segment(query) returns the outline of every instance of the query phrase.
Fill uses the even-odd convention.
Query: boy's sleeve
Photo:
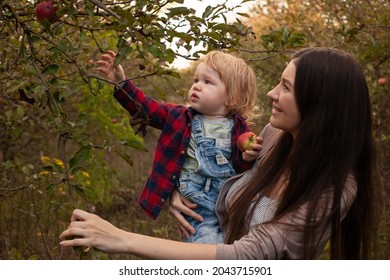
[[[142,111],[148,116],[148,125],[158,129],[162,128],[166,120],[168,111],[167,107],[163,102],[159,102],[148,96],[144,94],[142,90],[134,85],[132,81],[129,80],[125,82],[121,88],[116,88],[114,91],[114,97],[121,105],[125,109],[133,116]]]

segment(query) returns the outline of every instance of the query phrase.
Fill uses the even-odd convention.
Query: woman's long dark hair
[[[373,229],[375,221],[374,204],[374,190],[372,182],[373,164],[373,144],[371,122],[371,110],[368,89],[364,76],[357,62],[351,55],[334,49],[320,48],[312,48],[299,51],[292,57],[296,67],[296,74],[294,88],[296,101],[301,117],[301,123],[295,139],[287,132],[282,135],[267,158],[260,164],[256,175],[245,190],[237,198],[229,210],[223,223],[227,229],[226,243],[231,243],[246,234],[254,207],[250,208],[251,202],[255,196],[272,188],[283,173],[288,175],[287,186],[284,192],[272,223],[307,202],[308,208],[307,224],[304,229],[304,251],[301,255],[307,259],[315,258],[319,249],[317,248],[321,233],[317,232],[319,223],[331,226],[331,259],[366,259],[370,257],[372,241],[375,237]],[[355,177],[357,184],[357,196],[346,217],[340,222],[340,207],[342,195],[347,177],[351,174]],[[316,207],[325,191],[331,192],[333,199],[331,215],[325,215],[319,220],[317,215],[321,210]],[[312,221],[318,221],[314,225]]]

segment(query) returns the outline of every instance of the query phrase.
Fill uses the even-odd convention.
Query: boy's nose
[[[200,83],[197,83],[193,85],[193,89],[196,90],[201,90],[201,86]]]

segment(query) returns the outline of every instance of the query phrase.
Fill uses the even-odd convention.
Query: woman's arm
[[[64,247],[73,246],[77,246],[94,247],[102,251],[110,253],[130,253],[146,259],[215,259],[216,253],[216,245],[187,243],[157,238],[147,236],[124,231],[95,215],[76,208],[73,213],[70,225],[68,229],[61,233],[60,238],[64,240],[59,243]]]

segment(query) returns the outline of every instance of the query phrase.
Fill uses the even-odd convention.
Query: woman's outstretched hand
[[[110,223],[93,214],[77,209],[73,211],[70,226],[60,236],[61,240],[60,245],[67,247],[72,246],[94,247],[99,250],[109,253],[126,253],[133,254],[146,259],[181,259],[185,260],[190,259],[215,259],[216,255],[216,245],[208,244],[197,244],[181,242],[147,236],[124,231],[114,226]]]
[[[174,190],[171,195],[169,211],[176,221],[179,227],[179,230],[189,239],[190,234],[194,234],[195,230],[184,218],[183,213],[203,223],[203,217],[198,214],[191,209],[195,209],[198,205],[185,198],[176,190]]]
[[[73,212],[70,225],[60,236],[61,240],[60,245],[65,247],[72,246],[94,247],[95,248],[108,253],[124,252],[124,245],[126,241],[126,232],[114,226],[110,223],[96,215],[77,209],[76,208]]]

